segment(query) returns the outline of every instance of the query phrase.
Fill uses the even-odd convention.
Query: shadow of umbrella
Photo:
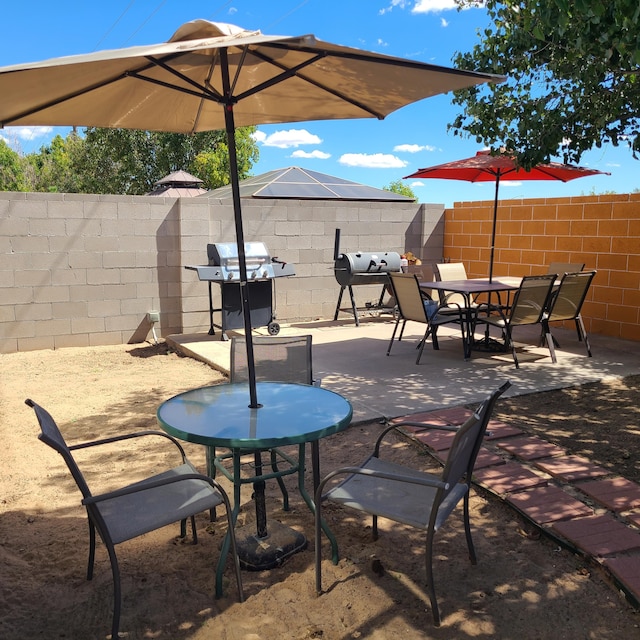
[[[415,178],[446,179],[473,182],[495,182],[495,191],[489,271],[489,281],[492,283],[497,215],[499,186],[501,180],[516,180],[520,181],[543,180],[552,180],[564,182],[583,177],[600,174],[611,175],[608,173],[583,167],[558,163],[539,164],[527,171],[517,165],[515,157],[507,154],[492,155],[489,150],[481,150],[472,157],[421,169],[403,179]]]
[[[0,127],[11,125],[59,125],[109,127],[184,133],[226,129],[227,138],[249,372],[250,406],[257,407],[251,324],[235,141],[235,126],[334,119],[367,118],[382,119],[397,109],[424,98],[491,81],[503,81],[504,77],[431,65],[328,43],[306,34],[298,37],[265,35],[233,25],[197,20],[181,25],[168,42],[86,54],[0,68]]]

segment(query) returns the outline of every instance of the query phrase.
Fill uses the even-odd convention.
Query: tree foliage
[[[73,130],[65,139],[58,135],[36,153],[20,156],[0,139],[0,190],[9,190],[54,192],[142,195],[151,191],[155,183],[168,174],[178,170],[184,170],[203,180],[205,188],[213,189],[230,183],[230,176],[227,141],[223,130],[187,135],[122,129],[88,128],[82,136]],[[244,127],[236,131],[236,148],[239,178],[246,178],[259,157],[259,150],[252,136],[256,127]]]
[[[401,195],[417,200],[416,196],[411,188],[400,180],[395,180],[388,185],[383,187],[383,191],[384,190]]]
[[[25,175],[20,156],[8,146],[4,139],[0,138],[0,190],[7,191],[23,191],[25,184]]]
[[[507,75],[508,79],[505,83],[462,90],[455,94],[454,103],[463,106],[463,111],[450,126],[456,135],[469,135],[495,149],[502,147],[516,154],[521,164],[526,168],[560,154],[566,162],[578,162],[583,152],[606,143],[629,145],[635,158],[640,146],[640,3],[636,0],[486,0],[485,5],[493,25],[479,34],[480,42],[469,52],[456,54],[454,61],[457,67]],[[460,5],[478,5],[477,0],[459,0]]]
[[[84,163],[87,170],[83,190],[87,192],[139,195],[149,192],[157,181],[169,173],[179,170],[186,170],[204,181],[204,188],[216,188],[230,183],[230,176],[226,137],[223,131],[204,132],[192,135],[121,129],[89,128],[86,133]],[[251,136],[256,127],[247,127],[236,131],[236,149],[238,160],[238,171],[240,179],[246,178],[259,156],[259,149]]]

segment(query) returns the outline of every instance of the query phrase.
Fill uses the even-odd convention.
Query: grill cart
[[[214,336],[214,312],[221,312],[221,324],[217,326],[222,329],[222,340],[229,340],[226,331],[244,327],[238,253],[236,243],[212,243],[207,245],[208,265],[187,266],[184,268],[196,271],[200,281],[208,282],[210,326],[209,334]],[[276,278],[296,275],[294,265],[272,258],[263,242],[246,242],[245,249],[247,272],[247,282],[250,304],[251,328],[266,326],[270,335],[277,335],[281,329],[275,318],[273,301]],[[213,307],[212,283],[216,283],[221,288],[221,308]]]

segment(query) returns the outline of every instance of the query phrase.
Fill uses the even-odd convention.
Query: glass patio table
[[[350,423],[352,416],[352,405],[339,394],[320,387],[292,383],[258,382],[256,386],[259,408],[251,408],[248,383],[218,385],[194,389],[177,395],[163,402],[157,410],[157,419],[160,427],[174,437],[209,447],[224,447],[232,450],[235,469],[239,469],[239,460],[242,453],[298,444],[299,449],[298,487],[303,498],[314,514],[315,506],[305,487],[305,445],[310,442],[314,491],[320,480],[319,459],[319,440],[345,429]],[[254,496],[258,518],[264,513],[264,522],[257,522],[257,531],[247,535],[237,533],[238,552],[244,565],[255,569],[270,568],[280,563],[284,556],[306,547],[306,539],[299,533],[277,522],[267,531],[264,489],[264,480],[257,476],[254,485]],[[220,556],[216,578],[216,595],[221,595],[223,570],[229,546],[229,539],[227,535]],[[240,505],[240,482],[234,482],[233,521],[235,525]],[[338,560],[337,542],[326,524],[322,526],[331,542],[334,562]],[[239,473],[233,476],[239,479]]]

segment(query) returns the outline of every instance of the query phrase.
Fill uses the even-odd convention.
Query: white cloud
[[[270,135],[266,135],[262,132],[258,131],[254,134],[254,139],[266,146],[284,148],[297,147],[301,145],[310,145],[308,144],[318,145],[323,141],[318,136],[310,133],[304,129],[291,129],[289,130],[277,131]]]
[[[458,9],[455,0],[417,0],[414,7],[411,9],[411,13],[436,13],[447,10]]]
[[[49,126],[39,126],[37,127],[6,127],[5,132],[10,136],[21,139],[21,140],[30,141],[45,137],[51,133],[54,127]]]
[[[263,131],[259,130],[256,130],[255,132],[251,134],[251,136],[256,142],[261,143],[266,139],[266,135]]]
[[[423,187],[425,186],[424,182],[420,181],[415,181],[411,183],[410,182],[410,187],[413,188],[418,188]]]
[[[441,18],[441,27],[445,28],[449,26],[449,22],[444,18]]]
[[[327,159],[331,157],[331,154],[317,150],[311,152],[307,152],[302,150],[295,150],[291,155],[292,158],[317,159]]]
[[[392,11],[396,7],[403,9],[409,4],[408,0],[392,0],[387,8],[384,8],[379,11],[379,15],[384,15],[384,14]]]
[[[378,46],[383,47],[387,47],[388,45],[388,43],[380,38],[378,38],[377,43]]]
[[[392,149],[396,152],[413,153],[417,153],[421,151],[429,151],[431,152],[436,151],[436,147],[429,145],[405,144],[397,145]]]
[[[353,167],[374,168],[404,168],[408,163],[390,154],[358,154],[351,153],[340,156],[339,163],[341,164]]]

